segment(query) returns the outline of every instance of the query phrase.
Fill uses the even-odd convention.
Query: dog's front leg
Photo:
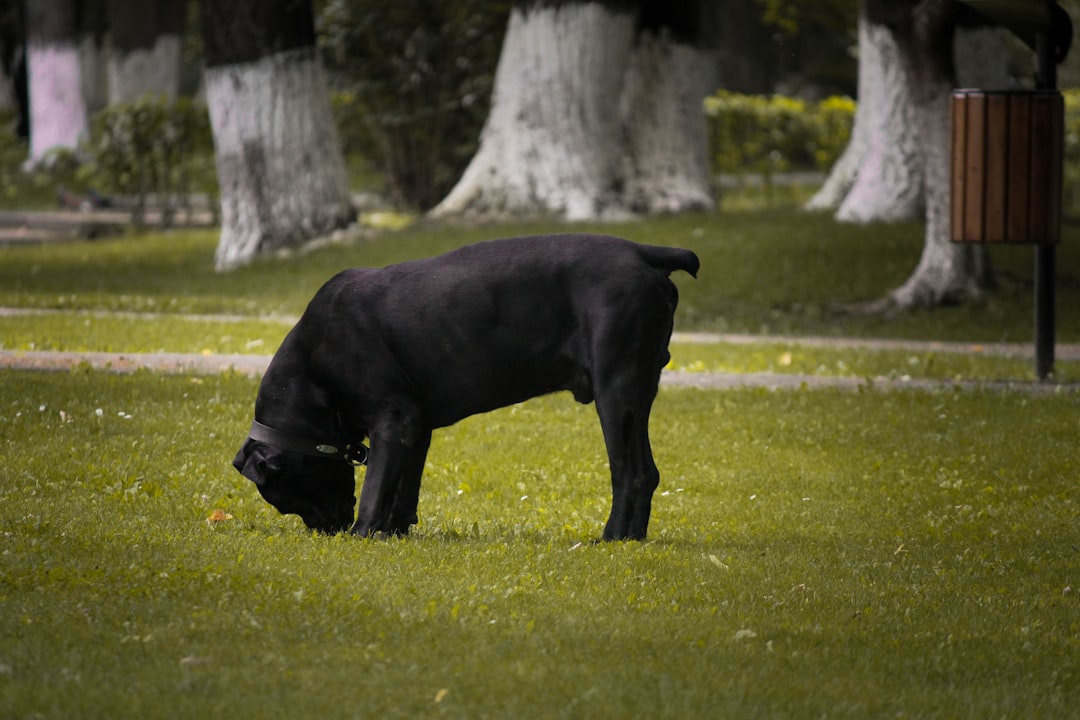
[[[391,515],[403,478],[414,464],[413,460],[419,446],[423,448],[421,456],[426,457],[426,450],[431,434],[418,432],[416,423],[398,420],[378,424],[368,432],[371,444],[367,469],[360,496],[357,519],[350,532],[365,537],[391,529]],[[418,493],[419,478],[417,474],[416,483]],[[422,473],[423,463],[421,459],[419,468]],[[415,500],[412,506],[413,515],[415,511]]]
[[[431,439],[431,430],[424,430],[403,462],[402,472],[392,504],[392,508],[387,525],[379,529],[391,535],[407,535],[410,525],[418,523],[417,510],[421,480]]]

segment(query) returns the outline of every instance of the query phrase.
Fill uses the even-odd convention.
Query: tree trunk
[[[634,212],[646,214],[669,213],[714,209],[715,203],[710,177],[707,131],[702,101],[715,87],[716,59],[708,48],[680,33],[673,33],[665,23],[657,27],[643,26],[637,37],[626,72],[620,110],[624,136],[623,186],[624,204]]]
[[[619,103],[623,77],[634,35],[635,16],[632,10],[594,2],[540,2],[520,2],[513,8],[496,72],[490,113],[482,132],[479,149],[457,185],[431,213],[436,216],[462,214],[474,216],[553,215],[573,220],[620,216],[626,214],[616,188],[619,171]]]
[[[858,24],[859,52],[858,104],[851,141],[820,190],[806,205],[809,210],[837,207],[836,220],[843,222],[866,223],[877,221],[897,221],[917,218],[923,207],[923,173],[915,141],[906,80],[895,41],[887,28],[868,20],[861,4]]]
[[[950,99],[955,77],[953,48],[956,21],[953,0],[921,0],[899,8],[900,3],[892,3],[885,13],[891,21],[889,26],[896,39],[907,79],[913,113],[913,127],[925,175],[926,227],[923,253],[914,272],[903,285],[890,293],[888,300],[900,309],[955,303],[981,296],[992,282],[987,251],[983,245],[951,243],[949,229],[950,176],[949,165],[951,138],[950,115]]]
[[[82,92],[82,82],[75,0],[35,0],[26,4],[27,61],[30,131],[30,149],[28,165],[37,165],[45,159],[50,151],[60,148],[74,150],[87,132],[87,111]]]
[[[186,5],[182,0],[108,0],[108,12],[111,42],[109,47],[107,72],[108,104],[129,103],[145,95],[163,97],[171,101],[177,96],[179,89],[181,46]]]
[[[821,210],[838,207],[837,220],[849,222],[893,221],[918,218],[924,207],[923,170],[914,137],[914,124],[907,85],[896,42],[888,28],[869,22],[861,12],[859,22],[859,62],[858,103],[851,140],[820,189],[805,205],[806,210]],[[961,87],[1008,87],[1008,56],[1001,27],[957,31],[955,55],[957,81]]]
[[[878,221],[891,222],[918,218],[923,208],[923,170],[914,134],[913,117],[906,80],[896,44],[887,28],[864,20],[860,25],[860,55],[860,87],[865,73],[868,96],[860,99],[860,106],[867,106],[862,119],[866,126],[866,149],[851,188],[839,206],[835,219],[842,222],[865,223]]]
[[[215,2],[202,2],[206,94],[214,138],[222,211],[222,232],[216,255],[216,267],[222,271],[247,263],[257,255],[299,245],[351,223],[354,218],[340,142],[334,125],[322,70],[315,52],[314,22],[310,0],[238,0]]]
[[[927,307],[957,303],[981,296],[990,283],[988,257],[982,245],[952,243],[950,239],[950,155],[948,151],[951,141],[950,110],[952,82],[940,82],[934,87],[926,87],[927,97],[913,104],[914,124],[925,174],[926,192],[926,223],[924,249],[916,270],[902,286],[890,293],[891,303],[901,308]]]

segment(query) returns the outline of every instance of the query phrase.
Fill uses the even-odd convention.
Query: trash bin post
[[[1053,371],[1055,359],[1055,326],[1056,322],[1055,283],[1056,245],[1048,243],[1035,246],[1034,286],[1035,302],[1034,308],[1035,338],[1035,375],[1040,380],[1045,380]],[[1036,84],[1037,89],[1056,90],[1056,65],[1054,44],[1047,32],[1036,35],[1036,53],[1037,57]]]

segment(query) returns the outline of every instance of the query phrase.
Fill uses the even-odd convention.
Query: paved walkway
[[[1018,381],[1000,382],[965,380],[878,378],[770,373],[734,373],[665,371],[660,379],[663,386],[711,389],[730,389],[752,387],[775,389],[832,388],[855,390],[867,388],[936,390],[947,389],[986,389],[1009,390],[1037,394],[1080,394],[1080,384],[1060,384]],[[264,372],[270,360],[268,355],[231,354],[137,353],[22,351],[0,350],[0,369],[45,370],[64,371],[83,366],[120,373],[129,373],[144,369],[168,373],[214,374],[231,371],[256,376]],[[855,347],[873,346],[906,348],[944,352],[965,352],[961,347],[942,343],[895,344],[891,341],[843,341],[829,341],[832,346]],[[996,346],[988,348],[970,347],[965,351],[989,354],[1025,354],[1021,348]],[[752,342],[789,342],[793,344],[818,344],[818,340],[790,338],[781,339],[754,337]],[[712,336],[711,342],[745,342],[741,336]],[[704,342],[706,337],[698,335],[691,339],[677,335],[675,341]],[[1080,350],[1070,346],[1066,351],[1071,354]]]
[[[61,371],[83,366],[120,373],[129,373],[144,369],[168,373],[212,374],[232,371],[250,375],[262,375],[271,356],[244,354],[132,353],[0,350],[0,369],[44,370]],[[1080,384],[1057,384],[1050,382],[880,378],[772,373],[736,373],[664,371],[661,385],[715,389],[750,387],[787,389],[831,387],[845,389],[877,388],[882,389],[1006,389],[1032,393],[1080,393]],[[976,354],[989,357],[1033,358],[1033,345],[1014,343],[991,344],[789,336],[774,336],[676,332],[671,340],[682,343],[775,344],[799,346],[923,352]],[[0,317],[70,313],[92,316],[131,317],[152,320],[164,316],[157,313],[116,312],[91,310],[79,311],[0,307]],[[250,320],[250,315],[168,315],[196,321],[243,322]],[[1055,353],[1057,360],[1080,361],[1080,344],[1058,344]],[[272,316],[259,319],[281,322],[284,327],[293,325],[298,318],[287,316]]]
[[[720,343],[734,345],[767,344],[783,344],[810,347],[821,347],[881,350],[902,350],[957,354],[976,354],[991,357],[1034,358],[1033,343],[978,343],[900,340],[894,339],[864,339],[833,337],[690,332],[675,332],[671,341],[694,344]],[[251,320],[253,316],[240,314],[178,314],[146,312],[95,310],[70,310],[35,308],[0,307],[0,317],[70,314],[91,317],[110,317],[149,320],[176,318],[198,322],[242,323]],[[1080,344],[1067,344],[1057,343],[1055,355],[1057,359],[1080,362]],[[268,315],[255,318],[261,321],[277,322],[289,328],[300,318],[293,315]],[[0,357],[9,352],[0,350]],[[223,358],[243,357],[227,355]],[[0,367],[7,367],[0,359]]]

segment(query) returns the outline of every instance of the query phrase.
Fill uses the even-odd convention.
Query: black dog
[[[498,240],[465,247],[441,256],[377,269],[351,269],[338,274],[319,290],[270,363],[259,389],[251,434],[232,463],[280,513],[297,513],[310,528],[330,532],[405,534],[417,520],[418,491],[432,432],[468,416],[560,390],[570,390],[580,403],[596,401],[612,474],[613,504],[603,539],[645,538],[658,474],[649,445],[648,422],[661,371],[670,359],[668,351],[678,293],[668,274],[679,269],[696,276],[700,261],[690,250],[639,245],[623,239],[591,235],[555,235]],[[354,525],[354,465],[366,461],[363,438],[370,438],[370,457]]]

